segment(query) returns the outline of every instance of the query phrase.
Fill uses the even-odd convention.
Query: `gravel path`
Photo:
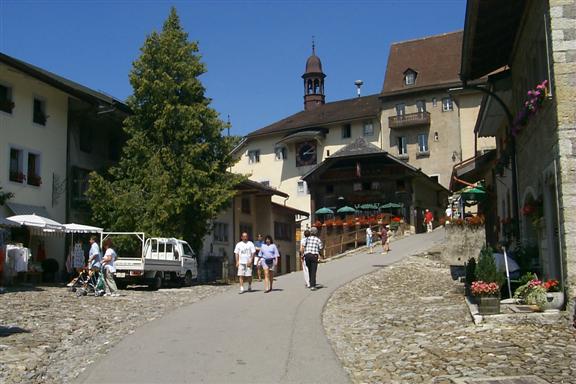
[[[452,281],[448,267],[438,262],[414,256],[356,280],[337,290],[326,305],[323,321],[328,336],[345,368],[354,383],[452,383],[451,378],[468,377],[536,375],[554,384],[576,383],[576,333],[568,327],[568,321],[561,321],[553,325],[525,324],[474,325],[464,300],[462,284]]]
[[[113,345],[144,323],[151,321],[176,308],[196,302],[229,289],[229,286],[198,285],[189,288],[165,289],[154,291],[131,289],[121,291],[122,297],[96,297],[90,296],[78,298],[65,288],[47,287],[36,290],[11,292],[0,295],[0,383],[10,384],[15,383],[69,383],[85,369],[88,365],[102,357]],[[8,327],[18,327],[26,331],[6,336]]]

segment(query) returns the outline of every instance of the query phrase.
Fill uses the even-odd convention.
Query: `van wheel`
[[[149,288],[153,290],[157,290],[161,288],[162,286],[162,276],[160,272],[157,272],[152,282],[149,286]]]
[[[117,280],[116,284],[118,289],[125,290],[127,287],[127,283],[125,282],[118,282]]]
[[[187,271],[184,278],[184,286],[188,287],[192,286],[193,282],[192,275],[191,271]]]

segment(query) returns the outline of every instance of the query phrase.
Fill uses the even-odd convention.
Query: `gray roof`
[[[376,153],[387,153],[375,145],[366,141],[364,138],[360,137],[353,142],[347,145],[336,152],[330,157],[344,157],[357,156]]]
[[[106,104],[115,106],[120,110],[126,113],[131,113],[130,108],[123,102],[113,97],[89,88],[48,71],[12,57],[0,52],[0,62],[19,70],[33,77],[62,91],[92,104],[97,105]]]

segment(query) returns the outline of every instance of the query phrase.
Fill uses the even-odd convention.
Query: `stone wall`
[[[477,260],[480,252],[486,241],[484,227],[473,227],[453,225],[445,225],[446,235],[446,239],[442,252],[442,260],[450,265],[462,265],[468,261],[472,256]]]
[[[557,108],[558,132],[558,146],[560,199],[561,233],[563,242],[562,251],[566,261],[565,266],[569,284],[571,301],[569,310],[574,314],[574,299],[576,295],[576,217],[574,213],[576,209],[576,61],[576,3],[572,0],[549,0],[550,8],[550,25],[552,40],[553,67]]]

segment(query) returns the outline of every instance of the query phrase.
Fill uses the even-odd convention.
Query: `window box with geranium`
[[[542,222],[543,218],[543,204],[541,200],[538,200],[530,202],[526,202],[522,208],[522,212],[523,216],[527,217],[535,227],[539,226]]]
[[[40,176],[36,175],[29,175],[28,178],[28,184],[31,185],[35,186],[39,186],[42,184],[42,180]]]
[[[545,80],[536,86],[536,88],[527,92],[527,97],[524,103],[518,112],[511,128],[511,131],[514,136],[517,136],[523,128],[527,125],[530,118],[538,112],[548,95],[548,80]]]
[[[14,182],[23,183],[26,179],[26,175],[22,172],[10,172],[9,179]]]

